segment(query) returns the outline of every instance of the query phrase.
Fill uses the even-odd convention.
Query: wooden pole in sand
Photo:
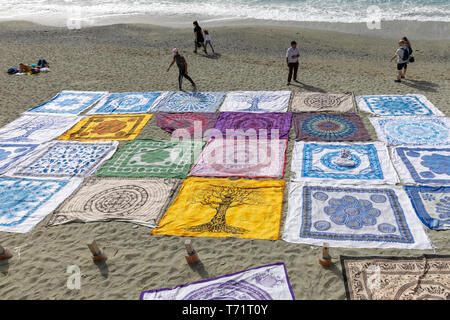
[[[330,255],[329,254],[329,244],[327,243],[323,243],[322,252],[319,256],[319,264],[326,267],[330,266],[332,264],[332,260]]]
[[[13,255],[9,250],[5,248],[0,245],[0,260],[7,260],[13,257]]]
[[[91,252],[93,256],[92,258],[94,262],[99,262],[108,260],[107,259],[107,257],[103,252],[98,246],[95,239],[92,242],[87,244],[87,245]]]
[[[194,249],[192,245],[192,241],[190,240],[186,240],[185,243],[185,245],[188,256],[185,256],[186,259],[188,264],[194,264],[199,262],[200,260],[197,253]]]

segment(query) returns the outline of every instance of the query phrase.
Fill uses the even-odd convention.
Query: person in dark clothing
[[[182,90],[182,83],[183,77],[190,81],[193,87],[195,88],[197,86],[188,74],[188,65],[185,59],[182,55],[180,55],[178,51],[175,47],[172,51],[173,55],[173,59],[168,68],[167,73],[173,65],[175,63],[176,63],[179,70],[178,83],[179,81],[179,90]]]
[[[288,77],[287,85],[290,85],[291,80],[293,75],[293,78],[296,83],[297,81],[297,75],[299,64],[299,48],[297,48],[297,44],[295,40],[291,42],[291,47],[288,48],[286,54],[286,60],[287,66],[289,70]]]
[[[204,52],[207,53],[206,46],[204,41],[204,37],[203,32],[197,21],[195,21],[193,22],[194,28],[194,38],[195,46],[194,53],[197,53],[197,48],[202,47]]]
[[[403,70],[403,74],[402,72],[401,78],[405,78],[407,69],[409,62],[414,62],[414,57],[412,56],[413,50],[411,46],[411,44],[409,40],[405,35],[401,40],[405,41],[404,42],[404,45],[408,51],[408,63],[407,61],[404,69]]]

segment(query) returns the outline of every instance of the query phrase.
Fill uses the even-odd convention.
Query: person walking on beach
[[[208,45],[210,46],[213,53],[214,55],[214,49],[211,42],[211,37],[208,30],[205,29],[204,31],[205,41],[205,50]]]
[[[390,61],[392,62],[396,57],[397,59],[397,78],[394,82],[400,83],[403,74],[402,71],[407,69],[407,63],[409,60],[409,51],[405,44],[404,40],[399,40],[398,43],[398,48],[393,56]]]
[[[412,57],[413,50],[411,44],[409,40],[405,35],[401,40],[405,41],[404,42],[405,47],[406,47],[409,53],[409,56],[408,61],[403,71],[401,78],[405,78],[406,73],[408,65],[410,62],[413,63],[415,61],[413,55]]]
[[[291,80],[293,75],[293,78],[296,83],[297,81],[297,73],[299,65],[298,59],[299,57],[299,48],[298,50],[296,41],[292,41],[291,43],[291,47],[288,48],[286,54],[286,60],[287,66],[289,70],[288,77],[287,85],[290,85]]]
[[[180,55],[177,48],[174,48],[172,51],[173,55],[173,59],[168,68],[167,69],[167,73],[173,65],[175,63],[176,63],[179,70],[178,82],[179,84],[179,90],[182,90],[182,83],[183,77],[190,81],[193,87],[195,88],[197,86],[188,74],[188,65],[185,59],[182,55]]]
[[[204,52],[207,53],[206,46],[204,42],[204,37],[203,32],[197,21],[195,21],[193,22],[194,28],[194,36],[195,46],[194,53],[197,53],[197,48],[202,47]]]

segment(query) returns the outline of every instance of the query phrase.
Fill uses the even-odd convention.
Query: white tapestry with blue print
[[[77,115],[92,106],[107,94],[107,92],[74,91],[64,90],[48,101],[40,105],[28,110],[26,113],[40,114],[73,115]]]
[[[0,177],[0,231],[5,232],[10,232],[25,233],[30,231],[43,219],[54,210],[56,209],[59,204],[72,194],[77,187],[81,184],[82,179],[61,180],[52,180],[20,179],[5,177]]]
[[[153,106],[150,112],[216,112],[222,102],[226,92],[194,92],[176,91],[176,92],[168,92],[164,99],[161,99],[157,104]]]
[[[448,118],[444,117],[381,117],[377,118],[371,117],[369,119],[374,127],[380,141],[382,141],[390,145],[436,145],[440,144],[445,145],[450,144],[450,122]]]
[[[101,99],[98,105],[88,112],[88,114],[123,114],[144,113],[148,112],[167,94],[163,92],[128,92],[126,93],[111,93]]]
[[[416,94],[411,94],[407,95],[374,95],[360,96],[356,97],[357,103],[360,110],[382,116],[444,116],[444,114],[433,105],[424,95]]]
[[[13,170],[6,174],[16,177],[43,178],[58,178],[65,179],[75,177],[83,178],[94,174],[103,163],[113,155],[118,145],[118,141],[94,142],[62,141],[54,141],[46,144],[41,152],[37,152],[31,157],[19,165]]]
[[[450,185],[450,146],[432,146],[428,147],[424,146],[400,146],[393,149],[392,155],[393,157],[393,162],[401,181],[406,184],[439,185]]]
[[[292,181],[314,181],[316,182],[327,181],[345,184],[394,184],[398,182],[398,178],[390,159],[388,151],[385,145],[379,142],[354,144],[346,143],[315,143],[295,142],[294,148],[292,154],[291,170],[294,174],[291,178]]]
[[[323,185],[310,185],[292,182],[289,186],[288,215],[286,219],[282,238],[289,242],[322,245],[326,242],[333,247],[421,249],[431,249],[431,243],[412,207],[407,195],[403,189],[398,187],[363,187],[321,184]]]
[[[6,143],[0,143],[0,175],[6,171],[10,168],[14,167],[14,166],[18,161],[27,157],[31,153],[36,150],[40,146],[37,144],[28,144]],[[1,207],[1,202],[0,205]]]
[[[221,112],[254,112],[258,113],[275,112],[287,112],[289,105],[291,95],[291,91],[236,91],[234,92],[228,92],[220,109]]]

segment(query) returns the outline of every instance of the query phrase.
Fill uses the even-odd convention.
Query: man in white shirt
[[[289,86],[291,81],[292,75],[295,82],[299,82],[297,80],[297,73],[299,65],[298,59],[299,57],[299,50],[297,47],[297,43],[294,41],[291,42],[291,47],[288,48],[286,54],[286,62],[289,70],[287,86],[288,84]]]

